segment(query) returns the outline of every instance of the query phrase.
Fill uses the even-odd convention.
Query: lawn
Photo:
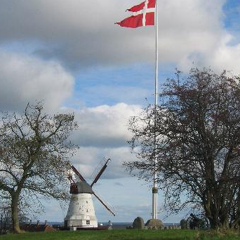
[[[62,231],[47,233],[32,233],[14,234],[0,235],[0,240],[206,240],[210,239],[215,240],[221,240],[225,239],[232,240],[240,239],[240,234],[231,232],[227,234],[213,232],[190,230],[110,230],[108,231]]]

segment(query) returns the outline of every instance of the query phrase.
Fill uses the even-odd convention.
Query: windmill
[[[73,166],[71,166],[72,171],[75,173],[78,178],[77,182],[73,178],[73,174],[70,173],[68,176],[70,183],[70,189],[71,197],[69,206],[67,214],[64,220],[64,224],[66,228],[72,227],[81,228],[98,228],[98,223],[97,218],[95,212],[92,196],[93,195],[100,201],[111,214],[115,215],[111,210],[96,194],[92,189],[93,185],[97,182],[105,170],[110,159],[108,159],[103,166],[91,184],[88,184],[87,182],[77,169]]]

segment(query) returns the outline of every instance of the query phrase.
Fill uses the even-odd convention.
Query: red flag
[[[133,12],[133,14],[132,16],[125,19],[120,22],[118,22],[116,23],[122,27],[135,28],[145,26],[150,26],[154,25],[154,15],[156,3],[156,0],[146,0],[146,1],[141,3],[138,5],[134,6],[127,10]]]

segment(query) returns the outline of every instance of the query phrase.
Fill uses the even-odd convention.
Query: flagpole
[[[156,146],[156,132],[154,135],[154,175],[153,179],[152,198],[152,219],[158,219],[158,193],[157,174],[157,165]],[[157,116],[156,115],[158,103],[158,5],[157,0],[156,0],[155,17],[155,95],[155,128],[156,126],[156,120]]]
[[[127,10],[131,12],[136,14],[129,17],[121,21],[115,23],[122,27],[135,28],[146,26],[151,26],[155,25],[155,94],[154,92],[155,98],[155,128],[156,126],[157,118],[158,94],[158,38],[158,7],[157,0],[146,0],[146,1]],[[157,147],[156,142],[156,131],[154,134],[154,168],[152,194],[152,219],[156,219],[158,218],[157,214],[158,206],[158,194],[157,171],[157,164],[158,164],[156,151]],[[153,15],[154,9],[155,11],[154,18],[152,17]]]

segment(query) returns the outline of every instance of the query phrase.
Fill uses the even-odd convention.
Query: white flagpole
[[[158,103],[158,60],[158,5],[157,0],[156,0],[155,17],[155,124],[156,122],[156,114]],[[157,157],[155,152],[154,154],[154,176],[153,180],[152,197],[152,219],[158,219],[158,193],[157,174],[156,168],[157,166]],[[154,151],[156,150],[156,135],[153,137],[155,138],[154,141],[155,146],[153,147],[155,148]]]

